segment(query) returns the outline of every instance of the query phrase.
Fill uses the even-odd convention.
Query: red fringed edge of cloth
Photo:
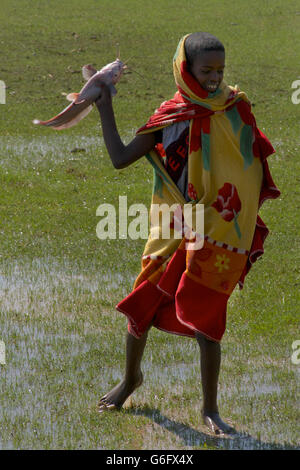
[[[253,145],[253,151],[255,155],[260,158],[263,169],[263,178],[259,201],[259,209],[265,200],[270,199],[275,199],[280,196],[280,191],[276,186],[271,175],[267,161],[267,157],[274,153],[275,151],[272,145],[266,136],[255,126],[255,141]],[[239,286],[241,290],[243,287],[245,278],[254,263],[264,252],[264,247],[263,249],[264,242],[269,232],[267,227],[259,215],[257,217],[256,226],[251,247],[249,251],[248,259],[244,270],[239,280]]]

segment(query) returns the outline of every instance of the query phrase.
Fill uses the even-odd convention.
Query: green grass
[[[300,10],[297,1],[192,1],[167,0],[163,2],[90,0],[56,1],[2,0],[0,15],[0,77],[7,85],[6,105],[0,105],[0,221],[0,339],[6,343],[6,365],[0,365],[0,448],[47,449],[215,449],[297,448],[298,443],[296,394],[300,368],[291,362],[292,342],[299,338],[299,183],[299,108],[291,102],[291,83],[299,77],[299,30]],[[282,193],[280,199],[266,202],[260,213],[270,229],[263,257],[250,272],[243,291],[236,290],[230,300],[227,331],[224,337],[219,406],[223,415],[244,434],[233,439],[216,439],[208,434],[200,422],[201,394],[199,359],[196,341],[152,330],[150,334],[143,364],[145,383],[134,395],[132,407],[119,413],[97,415],[95,406],[100,396],[120,380],[123,375],[126,319],[114,310],[116,303],[129,293],[139,269],[144,240],[99,240],[96,236],[96,208],[105,201],[117,205],[119,195],[128,195],[128,205],[134,202],[149,204],[152,190],[152,170],[144,158],[131,167],[117,172],[113,169],[103,144],[98,116],[95,110],[75,128],[59,132],[32,126],[32,118],[49,119],[66,105],[64,93],[79,91],[82,85],[80,69],[87,62],[99,67],[114,59],[119,43],[122,59],[132,58],[129,63],[143,78],[133,72],[121,79],[114,103],[120,134],[128,141],[163,99],[170,98],[175,91],[171,63],[179,39],[183,34],[198,30],[211,31],[223,41],[227,50],[226,81],[240,86],[253,102],[258,124],[274,144],[277,153],[269,159],[271,171]]]

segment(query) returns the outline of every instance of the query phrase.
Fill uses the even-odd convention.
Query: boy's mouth
[[[215,92],[219,86],[218,82],[217,84],[206,84],[205,87],[207,91],[211,92]]]

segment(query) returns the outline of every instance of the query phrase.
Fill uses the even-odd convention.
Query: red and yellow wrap
[[[204,244],[200,250],[188,250],[185,238],[179,239],[171,235],[168,239],[156,238],[162,230],[159,222],[151,225],[150,233],[142,258],[142,269],[134,284],[133,291],[116,308],[129,318],[129,331],[138,338],[152,325],[160,329],[171,333],[193,337],[196,331],[215,341],[220,341],[225,331],[227,302],[236,284],[243,286],[245,276],[253,263],[263,252],[263,242],[269,231],[258,214],[259,207],[265,199],[278,197],[280,193],[272,180],[266,158],[275,151],[270,142],[257,127],[247,96],[236,87],[229,86],[223,81],[218,89],[212,94],[204,90],[187,69],[184,46],[185,36],[180,40],[173,62],[174,77],[178,90],[172,99],[164,102],[143,127],[139,129],[138,134],[154,132],[181,121],[189,120],[188,159],[188,193],[190,201],[186,201],[165,168],[164,161],[164,149],[160,143],[147,156],[154,169],[154,187],[151,204],[185,205],[190,204],[193,210],[199,202],[204,205]]]

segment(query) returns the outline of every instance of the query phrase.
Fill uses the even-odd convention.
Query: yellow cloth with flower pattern
[[[133,292],[116,307],[129,318],[129,331],[139,338],[152,322],[158,328],[172,333],[191,336],[197,331],[216,341],[220,341],[225,330],[227,301],[238,281],[242,287],[245,275],[256,257],[263,252],[262,244],[268,230],[258,215],[259,206],[264,199],[277,197],[279,193],[269,173],[266,157],[274,151],[270,143],[257,127],[247,96],[236,87],[227,86],[223,81],[215,93],[205,91],[188,71],[184,47],[185,36],[179,43],[173,62],[174,76],[178,91],[172,99],[163,103],[146,124],[139,130],[139,134],[157,131],[183,121],[189,121],[189,134],[186,143],[188,147],[188,199],[184,197],[166,169],[166,153],[161,143],[146,156],[154,168],[154,187],[151,206],[165,204],[182,208],[187,203],[195,213],[198,204],[204,204],[204,242],[199,249],[189,249],[183,231],[181,240],[175,237],[172,223],[169,239],[157,238],[163,231],[162,218],[151,219],[150,235],[142,257],[142,270],[135,283]],[[174,158],[184,154],[173,146]]]

